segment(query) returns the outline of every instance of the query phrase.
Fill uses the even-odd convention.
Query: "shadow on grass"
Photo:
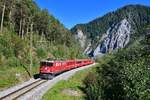
[[[29,71],[28,68],[23,65],[22,65],[25,70],[29,76],[30,77],[32,77],[32,76]],[[33,76],[34,79],[38,79],[39,78],[39,74],[34,74]]]
[[[38,79],[39,78],[39,74],[34,74],[33,77],[34,79]]]
[[[85,87],[78,86],[78,90],[79,88],[85,95],[82,97],[86,100],[88,100],[87,95],[86,97],[87,94],[85,88]]]
[[[31,76],[31,75],[28,69],[28,68],[23,65],[22,65],[25,70],[29,76],[30,78]]]

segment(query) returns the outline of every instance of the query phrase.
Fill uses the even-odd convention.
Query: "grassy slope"
[[[84,87],[83,81],[88,74],[88,73],[92,71],[92,68],[88,68],[88,69],[83,70],[79,72],[78,72],[68,80],[65,80],[61,81],[58,83],[43,96],[42,100],[84,100],[85,95],[81,89],[82,88]],[[69,89],[77,91],[80,95],[81,96],[71,96],[66,93],[62,92],[64,89]]]
[[[0,90],[2,90],[10,87],[22,82],[24,82],[24,81],[29,79],[30,78],[26,70],[22,67],[1,67],[0,70]],[[33,74],[34,74],[39,71],[37,71],[38,69],[38,67],[34,67],[33,70]]]
[[[23,67],[23,66],[28,68],[26,69],[29,69],[30,61],[29,48],[30,50],[29,43],[30,45],[29,37],[26,36],[24,40],[20,39],[17,34],[13,32],[6,29],[5,29],[3,33],[4,34],[0,36],[0,90],[13,86],[30,78],[27,72]],[[39,39],[40,41],[40,36],[35,34],[33,36],[33,48],[32,52],[33,62],[33,69],[32,69],[35,74],[39,73],[39,62],[43,59],[47,58],[47,56],[49,53],[54,55],[54,57],[59,58],[59,57],[68,59],[69,58],[82,58],[83,56],[78,47],[77,48],[75,44],[72,45],[72,47],[67,47],[63,45],[59,44],[41,43],[43,44],[38,43]],[[22,74],[20,76],[22,77],[16,77],[17,72],[18,73]],[[43,40],[45,40],[44,38]]]

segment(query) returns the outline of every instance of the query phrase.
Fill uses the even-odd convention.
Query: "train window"
[[[54,65],[52,64],[54,63],[47,63],[47,67],[48,65],[49,67]]]
[[[49,66],[49,67],[53,66],[53,63],[47,62],[41,62],[41,66]]]
[[[81,63],[81,61],[76,62],[79,63]]]
[[[40,64],[41,66],[45,66],[46,64],[46,62],[41,62]]]
[[[56,66],[61,66],[61,63],[56,63]]]

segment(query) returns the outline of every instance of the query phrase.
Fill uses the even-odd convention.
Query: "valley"
[[[88,59],[98,64],[94,67],[80,71],[72,77],[74,71],[66,72],[71,74],[63,76],[62,74],[53,80],[48,80],[49,84],[54,84],[54,87],[50,86],[53,89],[43,88],[49,91],[40,99],[47,100],[50,98],[53,100],[63,99],[61,100],[75,100],[79,99],[84,100],[150,100],[150,62],[150,6],[139,4],[129,4],[100,16],[96,16],[97,18],[85,23],[75,25],[70,29],[65,26],[55,15],[51,14],[51,11],[42,7],[36,0],[1,0],[0,3],[0,47],[0,91],[2,91],[22,83],[38,76],[40,72],[39,70],[41,66],[40,62],[48,58],[46,63],[46,67],[53,67],[47,64],[51,62],[58,61],[62,62],[66,60],[70,61],[75,60],[74,67],[76,67],[78,63],[81,63],[80,59]],[[79,21],[80,17],[76,17],[79,19],[71,19]],[[62,18],[64,17],[62,13],[59,12]],[[57,80],[62,80],[56,85]],[[62,79],[69,79],[63,82]],[[60,63],[60,67],[64,67]],[[64,95],[64,99],[60,98]],[[83,69],[85,67],[79,66]]]

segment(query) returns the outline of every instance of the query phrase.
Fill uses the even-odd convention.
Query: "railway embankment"
[[[93,68],[91,68],[96,66],[94,63],[91,67],[91,65],[84,68],[85,67],[80,68],[76,74],[76,72],[72,75],[74,76],[69,76],[67,79],[59,81],[55,86],[48,90],[48,91],[42,98],[42,100],[50,100],[48,99],[53,100],[82,100],[82,99],[84,100],[85,95],[83,91],[82,90],[82,89],[84,86],[83,82],[86,76],[92,71],[93,71]]]
[[[42,96],[57,83],[61,81],[67,80],[66,81],[66,83],[68,79],[70,80],[69,78],[75,74],[77,72],[91,67],[95,65],[96,64],[91,64],[93,65],[88,65],[88,66],[75,69],[72,70],[64,73],[55,77],[54,79],[46,81],[38,85],[39,84],[35,82],[41,79],[35,79],[37,80],[32,79],[19,85],[13,87],[8,89],[1,92],[0,93],[0,98],[3,98],[3,97],[8,95],[11,94],[11,93],[19,90],[20,91],[25,91],[21,93],[23,94],[18,94],[15,96],[13,96],[19,100],[21,99],[22,100],[30,100],[28,99],[32,100],[30,99],[34,100],[38,100],[42,99]],[[30,89],[27,85],[33,84],[31,83],[35,83],[39,86],[34,85],[34,86],[30,86]],[[26,87],[29,89],[22,90],[21,88],[23,88]],[[5,100],[9,100],[6,98],[3,99]],[[33,87],[35,86],[35,88]],[[17,96],[18,95],[20,96]]]

